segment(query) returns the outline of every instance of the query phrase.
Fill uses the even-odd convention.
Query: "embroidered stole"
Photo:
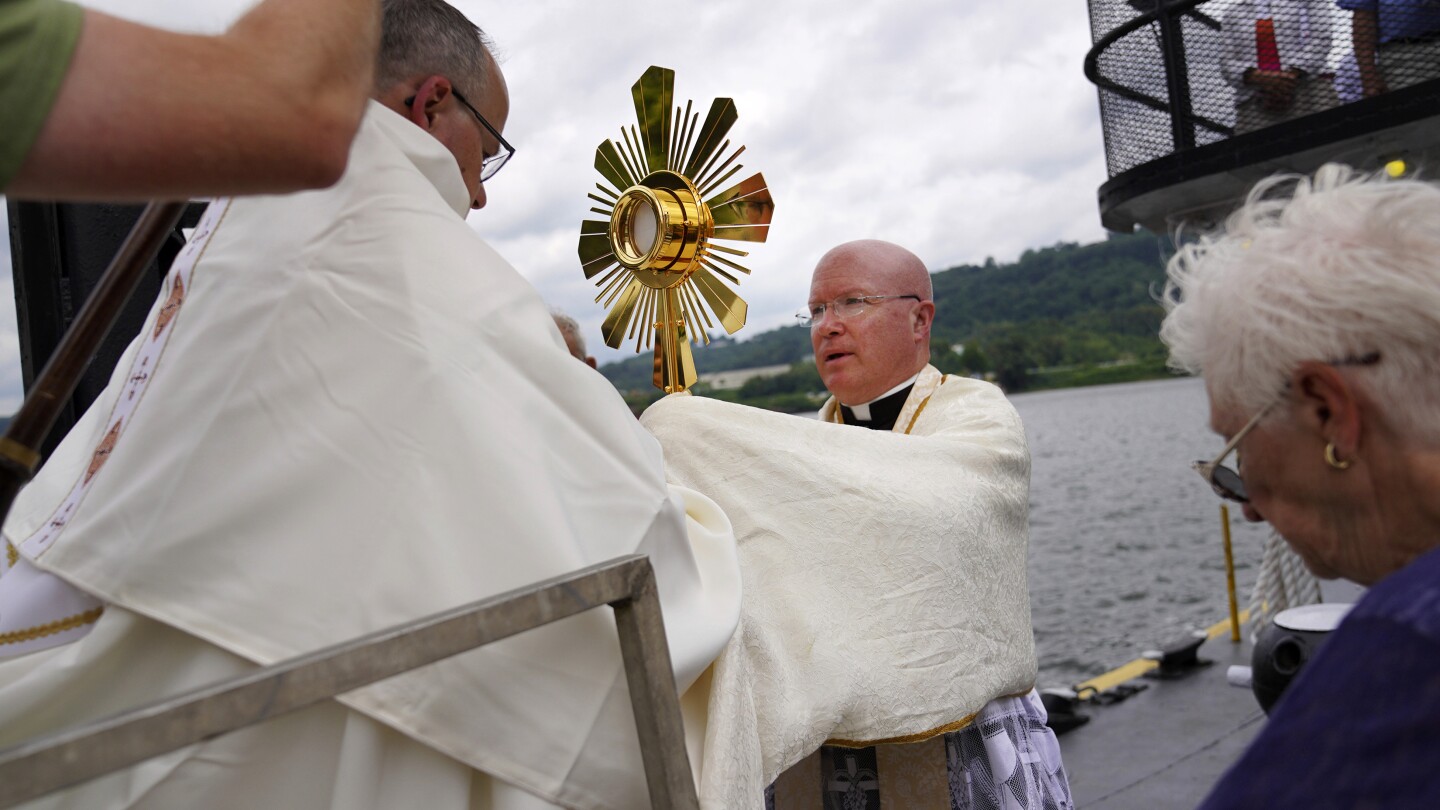
[[[54,544],[78,509],[124,433],[162,359],[197,264],[229,207],[229,199],[212,201],[188,243],[174,261],[162,289],[158,309],[153,311],[140,335],[120,393],[113,404],[105,424],[110,425],[92,453],[90,463],[48,520],[35,533],[14,543],[7,536],[4,559],[0,566],[0,660],[69,643],[86,635],[105,609],[101,601],[33,565]],[[121,378],[112,374],[111,387],[121,383]]]

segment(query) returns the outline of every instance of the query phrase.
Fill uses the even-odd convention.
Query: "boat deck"
[[[1199,657],[1214,663],[1173,681],[1140,677],[1129,682],[1149,686],[1119,703],[1096,705],[1094,701],[1082,702],[1079,711],[1092,717],[1089,722],[1058,737],[1076,806],[1085,810],[1152,810],[1156,808],[1191,808],[1199,804],[1227,768],[1234,763],[1262,727],[1265,717],[1249,690],[1228,685],[1225,672],[1231,664],[1249,665],[1250,644],[1230,642],[1228,632],[1211,637],[1200,648]]]

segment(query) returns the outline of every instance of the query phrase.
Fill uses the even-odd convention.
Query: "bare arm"
[[[265,0],[220,36],[196,36],[158,30],[88,10],[72,63],[41,133],[5,194],[17,197],[119,200],[289,191],[333,184],[344,171],[349,149],[371,91],[379,31],[377,0]]]
[[[1378,31],[1377,11],[1358,9],[1353,11],[1352,24],[1352,38],[1355,55],[1361,78],[1364,97],[1370,97],[1380,95],[1388,91],[1377,63]]]

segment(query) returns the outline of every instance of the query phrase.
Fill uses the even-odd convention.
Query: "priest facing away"
[[[813,274],[808,310],[815,361],[831,397],[817,421],[677,394],[654,404],[641,419],[664,445],[670,481],[715,497],[733,523],[745,584],[737,633],[685,701],[687,733],[703,736],[702,802],[708,808],[829,809],[1073,807],[1058,745],[1034,686],[1036,670],[1026,577],[1029,456],[1020,419],[1001,392],[990,383],[942,374],[928,363],[934,305],[930,275],[919,258],[897,245],[868,239],[844,244],[823,255]]]
[[[507,86],[479,28],[441,0],[385,0],[375,88],[339,181],[331,188],[291,195],[214,200],[166,278],[161,295],[104,390],[13,505],[0,554],[0,749],[628,553],[645,552],[653,562],[679,688],[699,676],[730,636],[739,614],[739,570],[726,518],[702,495],[667,487],[660,448],[602,376],[570,356],[539,294],[464,222],[487,202],[484,183],[506,160]],[[649,802],[613,618],[597,609],[38,799],[26,808],[218,808],[367,808],[632,810]]]

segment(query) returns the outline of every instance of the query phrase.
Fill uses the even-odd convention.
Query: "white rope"
[[[1271,622],[1278,613],[1291,607],[1319,603],[1321,596],[1318,580],[1310,573],[1299,556],[1290,548],[1278,534],[1272,532],[1265,542],[1261,565],[1251,596],[1249,621],[1252,644],[1259,632]]]

